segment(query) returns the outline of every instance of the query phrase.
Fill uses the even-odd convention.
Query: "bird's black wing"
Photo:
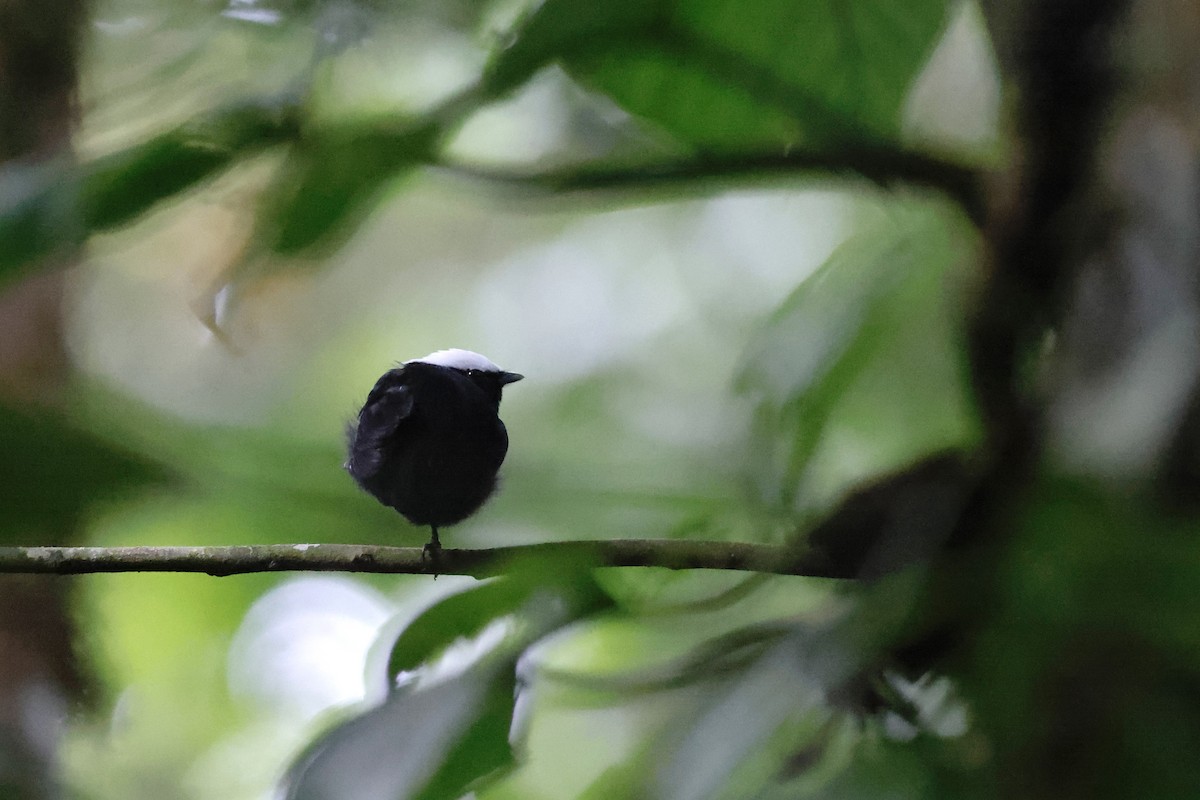
[[[349,452],[345,467],[359,482],[374,477],[379,471],[385,459],[384,449],[388,440],[412,413],[414,405],[413,392],[402,380],[400,370],[394,370],[381,377],[371,391],[358,416],[356,423],[352,423],[348,432]]]

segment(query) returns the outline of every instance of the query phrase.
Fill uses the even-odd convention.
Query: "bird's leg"
[[[422,553],[422,558],[430,560],[436,565],[440,558],[442,550],[438,534],[438,530],[436,525],[431,525],[431,539],[424,547]]]

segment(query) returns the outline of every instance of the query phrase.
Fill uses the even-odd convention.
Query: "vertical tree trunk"
[[[28,576],[3,576],[0,587],[0,796],[36,800],[62,796],[54,776],[58,738],[70,697],[77,692],[79,680],[72,653],[72,633],[66,595],[69,582]],[[0,174],[19,165],[67,155],[77,115],[77,68],[86,7],[84,0],[0,0]],[[73,259],[58,257],[59,262],[38,265],[33,276],[0,292],[0,402],[50,406],[60,404],[68,373],[62,314],[65,283],[64,271]],[[70,530],[17,532],[58,542],[70,537]]]

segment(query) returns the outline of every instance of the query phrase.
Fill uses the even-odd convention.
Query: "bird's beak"
[[[520,374],[508,372],[503,372],[500,376],[499,381],[501,385],[507,385],[521,380],[525,377]]]

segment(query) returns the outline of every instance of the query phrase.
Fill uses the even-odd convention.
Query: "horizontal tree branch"
[[[607,567],[648,567],[731,570],[815,577],[834,577],[820,559],[803,550],[783,546],[747,543],[653,539],[557,542],[478,549],[444,549],[436,559],[424,555],[422,548],[339,544],[283,544],[236,546],[150,547],[0,547],[0,573],[75,574],[117,572],[190,572],[216,576],[277,571],[332,571],[370,573],[464,575],[482,577],[501,574],[523,559],[541,559]]]
[[[886,188],[906,184],[927,187],[944,193],[957,202],[974,222],[981,222],[984,212],[982,171],[918,152],[884,147],[848,147],[829,152],[796,150],[791,152],[759,155],[707,156],[640,164],[590,164],[541,170],[529,170],[472,165],[458,162],[442,161],[432,165],[452,174],[506,188],[556,195],[580,192],[649,190],[679,186],[693,187],[699,181],[742,180],[753,177],[791,176],[847,178],[858,177]]]

